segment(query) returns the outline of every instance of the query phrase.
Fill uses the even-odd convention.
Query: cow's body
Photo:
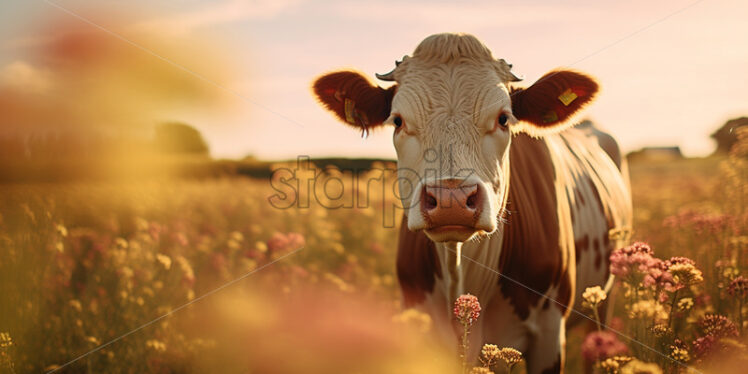
[[[574,305],[586,287],[606,284],[608,252],[621,243],[631,222],[631,199],[619,150],[611,137],[589,126],[569,128],[576,113],[593,100],[599,86],[594,79],[582,73],[568,70],[551,71],[526,88],[516,85],[520,79],[511,71],[512,65],[493,56],[490,50],[472,35],[447,33],[429,36],[418,45],[411,56],[403,58],[392,72],[378,78],[396,83],[388,88],[377,87],[359,73],[345,70],[324,75],[315,81],[314,91],[321,104],[347,125],[366,131],[371,128],[393,126],[393,141],[398,157],[399,196],[407,210],[401,233],[397,264],[399,278],[406,304],[428,310],[448,344],[456,345],[456,325],[451,312],[452,303],[462,293],[477,295],[484,310],[473,329],[470,356],[474,359],[483,341],[515,348],[525,353],[530,373],[559,372],[563,366],[564,330]]]
[[[608,279],[608,253],[622,244],[625,236],[617,234],[631,225],[631,202],[625,172],[621,173],[620,154],[608,135],[589,127],[571,129],[540,139],[534,139],[522,134],[513,137],[510,157],[511,173],[505,222],[496,234],[482,240],[466,242],[461,249],[466,259],[462,261],[463,288],[458,292],[476,294],[483,306],[483,313],[471,333],[473,357],[483,342],[512,347],[525,353],[531,373],[562,367],[565,320],[581,318],[567,306],[580,311],[581,294],[586,287],[605,285]],[[456,331],[451,322],[450,310],[453,300],[450,294],[451,278],[449,270],[451,249],[440,243],[433,243],[421,232],[413,233],[402,227],[397,268],[406,305],[425,309],[442,328],[440,333],[449,344],[454,344]]]

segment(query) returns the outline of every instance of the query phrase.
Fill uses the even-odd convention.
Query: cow
[[[427,37],[389,73],[376,77],[395,84],[385,88],[375,85],[356,71],[336,71],[317,78],[312,87],[320,103],[346,124],[363,131],[392,125],[398,168],[398,186],[404,210],[399,239],[396,268],[405,306],[419,308],[430,314],[442,338],[454,345],[460,330],[451,314],[452,303],[461,294],[469,293],[477,296],[484,310],[471,330],[469,360],[474,363],[484,342],[516,348],[525,355],[528,373],[560,373],[564,368],[565,327],[580,317],[571,310],[581,310],[581,293],[588,287],[612,284],[608,263],[609,252],[626,244],[632,219],[632,206],[626,166],[614,138],[592,126],[574,126],[576,116],[598,93],[598,84],[589,75],[566,69],[552,71],[528,87],[520,87],[510,64],[494,57],[489,49],[473,35],[446,33]]]

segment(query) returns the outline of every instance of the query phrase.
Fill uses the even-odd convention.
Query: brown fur
[[[541,297],[538,293],[543,294],[554,285],[563,285],[570,279],[567,270],[563,266],[563,256],[559,241],[560,230],[556,204],[556,192],[554,186],[554,170],[547,147],[542,140],[531,138],[525,135],[518,135],[513,140],[510,157],[510,173],[509,194],[507,207],[510,211],[509,221],[504,228],[504,241],[499,265],[501,273],[523,285],[500,279],[501,292],[511,301],[517,315],[522,319],[526,319],[532,306],[536,305]],[[568,296],[564,295],[565,299],[571,296],[570,284],[563,286],[569,288]],[[557,300],[567,306],[568,300]],[[532,288],[533,292],[522,285]]]
[[[554,374],[561,373],[562,361],[560,354],[556,362],[549,368],[545,369],[540,373],[543,374]]]
[[[398,249],[396,265],[397,269],[397,275],[403,295],[405,307],[411,307],[423,302],[427,293],[432,293],[436,277],[442,278],[441,269],[434,244],[423,232],[412,232],[407,229],[407,218],[403,217],[398,243]]]
[[[371,84],[365,77],[358,73],[350,71],[341,71],[322,76],[316,80],[313,86],[313,90],[321,104],[336,115],[343,122],[351,126],[363,129],[379,126],[389,117],[392,99],[396,89],[396,85],[386,89]],[[348,122],[345,110],[345,99],[351,100],[354,107],[354,123]]]
[[[548,73],[542,77],[531,86],[527,88],[514,89],[511,94],[513,115],[518,119],[540,128],[546,128],[557,127],[564,122],[591,101],[598,90],[598,84],[591,78],[583,74],[565,70],[563,71],[555,71]],[[568,106],[563,104],[558,97],[568,89],[578,96]],[[548,117],[549,113],[554,113],[556,119],[551,121]]]
[[[575,242],[575,251],[576,263],[578,264],[581,258],[582,253],[587,250],[588,250],[589,242],[589,235],[585,235],[580,239],[576,241]]]

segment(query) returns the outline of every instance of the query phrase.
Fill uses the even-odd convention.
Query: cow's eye
[[[498,118],[497,121],[499,125],[503,127],[507,127],[508,121],[508,115],[505,113],[501,113]]]
[[[400,128],[403,124],[404,121],[403,120],[401,116],[397,115],[396,115],[393,120],[393,122],[396,128]]]

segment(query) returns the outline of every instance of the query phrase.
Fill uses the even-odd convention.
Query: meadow
[[[329,209],[334,202],[311,198],[308,208],[272,206],[267,199],[277,193],[266,178],[217,177],[196,179],[168,178],[128,181],[87,181],[48,183],[7,183],[0,186],[0,372],[121,373],[279,373],[296,372],[319,373],[456,373],[461,370],[456,356],[430,340],[431,320],[419,312],[401,310],[394,263],[398,228],[386,227],[388,208],[397,204],[390,188],[368,189],[368,205]],[[746,136],[728,156],[630,165],[635,211],[634,241],[646,242],[617,252],[614,272],[620,275],[610,299],[614,301],[607,324],[615,331],[578,328],[568,333],[566,370],[578,373],[587,361],[598,372],[735,372],[748,362],[746,334],[748,299],[748,214],[745,208],[748,184],[748,140]],[[347,182],[337,187],[341,196],[358,195],[363,191]],[[329,169],[317,179],[318,183],[346,173]],[[376,180],[383,171],[373,170],[359,177]],[[490,364],[492,371],[506,372],[504,364]],[[395,165],[377,164],[374,169],[391,168]]]

